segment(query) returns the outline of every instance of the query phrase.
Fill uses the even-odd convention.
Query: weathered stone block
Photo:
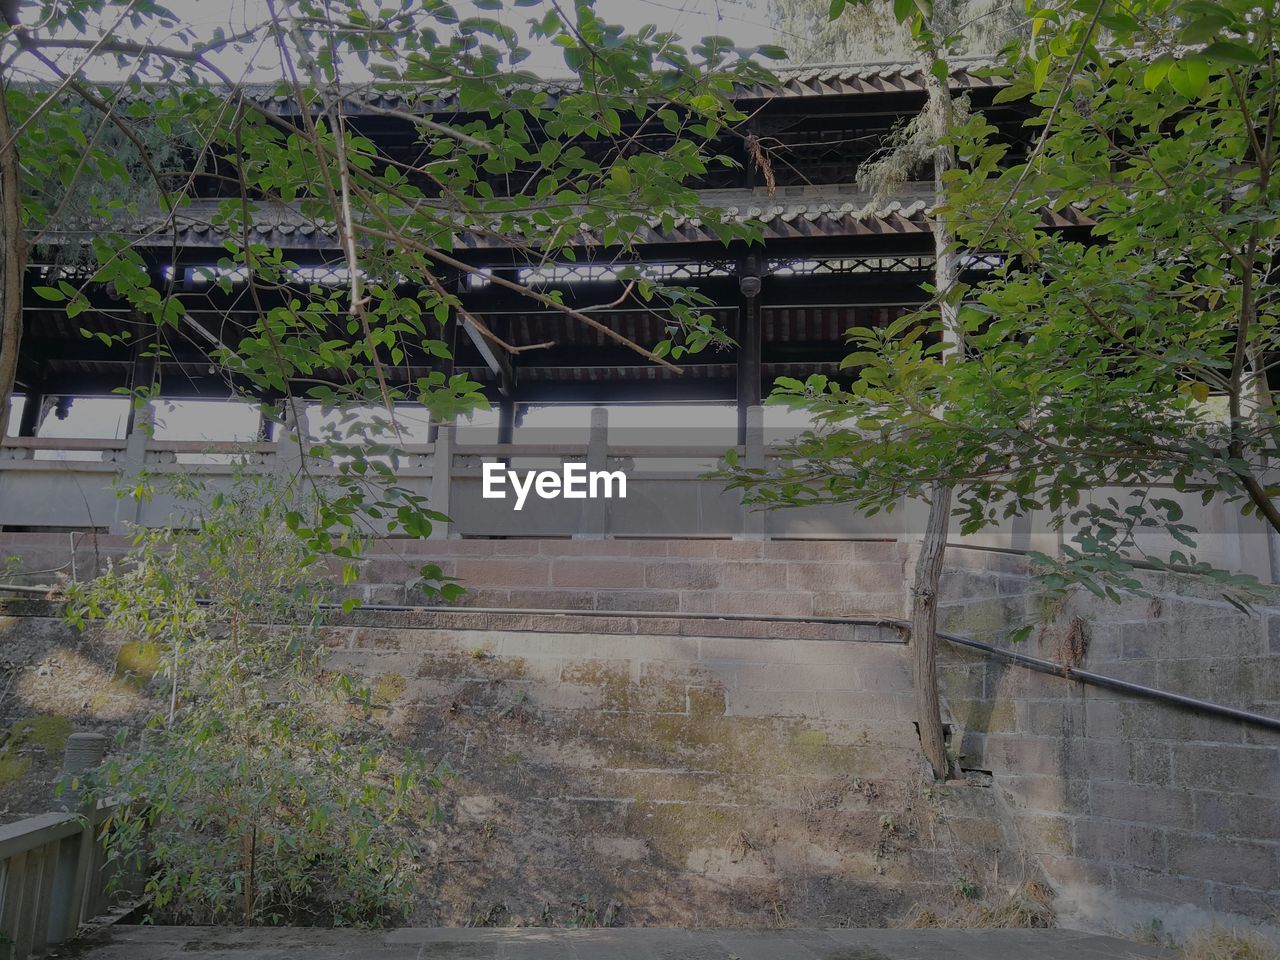
[[[1280,841],[1280,800],[1240,794],[1226,794],[1213,791],[1196,791],[1194,795],[1195,827],[1205,833],[1258,840]]]
[[[939,627],[943,630],[988,643],[1001,641],[1016,627],[1022,623],[1024,602],[1018,597],[999,597],[994,598],[939,605]]]
[[[603,559],[557,558],[551,568],[551,585],[557,587],[633,588],[646,586],[645,567],[639,562],[629,559]]]
[[[599,659],[611,659],[630,658],[642,661],[646,670],[656,664],[676,666],[685,674],[695,672],[699,657],[700,642],[698,638],[673,636],[608,636],[594,635],[587,638],[586,650],[591,657]]]
[[[1170,833],[1168,838],[1169,846],[1169,868],[1178,874],[1229,884],[1240,884],[1262,889],[1272,888],[1277,877],[1276,848],[1272,845],[1234,841],[1201,835]]]
[[[654,588],[707,591],[717,589],[720,581],[720,564],[678,560],[676,561],[655,561],[644,564],[644,579],[641,585]]]
[[[979,700],[983,698],[984,684],[986,672],[982,665],[972,664],[952,664],[943,666],[939,669],[939,682],[942,695],[948,699]]]
[[[723,637],[706,637],[699,642],[699,659],[709,662],[722,661],[734,661],[756,663],[789,662],[793,646],[792,642],[767,639],[754,639]]]
[[[1273,798],[1280,798],[1280,751],[1273,748],[1216,744],[1177,743],[1173,745],[1174,781],[1179,786],[1190,788],[1210,787],[1234,793],[1251,793]]]
[[[1017,818],[1027,848],[1038,853],[1045,853],[1057,856],[1069,856],[1073,853],[1072,824],[1071,818],[1060,816],[1048,816],[1027,815]]]
[[[497,606],[508,606],[513,608],[563,610],[587,610],[595,608],[601,595],[598,591],[559,589],[514,589],[507,592],[505,599]]]
[[[1130,824],[1127,830],[1124,860],[1131,865],[1154,870],[1164,870],[1167,864],[1167,845],[1165,832],[1157,827],[1134,824]]]
[[[482,559],[462,558],[456,562],[457,576],[463,580],[465,586],[475,585],[492,585],[505,589],[544,587],[549,585],[551,561],[540,557],[514,558],[494,557]]]
[[[911,696],[861,691],[842,691],[820,690],[811,693],[807,688],[804,695],[806,701],[811,694],[817,701],[819,716],[835,719],[862,719],[910,721],[914,715],[914,702]]]
[[[1051,883],[1058,889],[1087,887],[1102,888],[1110,887],[1111,881],[1111,874],[1108,867],[1095,861],[1073,857],[1045,855],[1041,857],[1041,862]]]
[[[654,612],[673,612],[679,609],[679,593],[673,590],[629,589],[611,590],[594,594],[594,608],[598,610],[620,610]]]
[[[1085,781],[1065,781],[1055,776],[1004,776],[997,774],[995,778],[997,785],[1003,789],[1017,808],[1044,813],[1071,813],[1085,808],[1088,786]]]
[[[1126,781],[1130,779],[1131,769],[1131,744],[1125,741],[1103,740],[1087,737],[1078,737],[1065,741],[1067,759],[1063,769],[1065,775],[1083,779],[1102,781]]]
[[[1015,704],[1011,700],[948,700],[948,706],[952,717],[967,729],[988,733],[996,733],[1011,732],[1016,729]]]
[[[1262,625],[1259,618],[1251,618],[1235,613],[1223,614],[1220,608],[1212,613],[1204,611],[1197,617],[1150,619],[1143,618],[1123,626],[1122,648],[1127,659],[1195,659],[1206,657],[1205,637],[1213,637],[1212,651],[1216,656],[1255,655],[1262,650],[1261,635]]]
[[[819,717],[821,713],[818,702],[818,696],[814,691],[752,690],[726,690],[726,715],[748,717]]]
[[[1113,869],[1117,896],[1125,896],[1180,905],[1184,904],[1203,905],[1208,902],[1209,885],[1206,881],[1191,877],[1169,874],[1136,867],[1116,865]]]
[[[1156,823],[1187,829],[1194,823],[1192,795],[1189,790],[1119,782],[1100,782],[1089,784],[1089,811],[1093,817],[1140,823]]]
[[[1017,700],[1014,705],[1018,730],[1032,736],[1056,736],[1070,738],[1080,735],[1084,728],[1084,705],[1078,701],[1054,700]]]
[[[1172,751],[1169,745],[1142,740],[1133,740],[1130,744],[1130,764],[1129,779],[1138,783],[1169,785],[1172,781],[1173,772]]]
[[[787,582],[787,564],[773,562],[730,561],[720,564],[719,581],[720,589],[731,591],[776,590]]]
[[[723,716],[727,713],[725,688],[717,684],[710,684],[701,686],[687,686],[686,691],[686,711],[691,718],[698,719]]]
[[[986,738],[986,760],[992,770],[1013,775],[1062,776],[1066,759],[1065,742],[1057,738],[1037,738],[1014,735],[993,733]]]
[[[1091,692],[1086,696],[1084,714],[1085,724],[1084,728],[1087,736],[1103,739],[1118,739],[1124,737],[1120,702],[1115,700],[1092,697]]]
[[[1276,917],[1280,917],[1280,890],[1273,886],[1261,889],[1222,884],[1210,883],[1208,887],[1207,903],[1215,910],[1234,916],[1244,917],[1257,922],[1273,924]]]
[[[771,559],[801,562],[851,563],[854,559],[872,552],[861,548],[873,548],[880,545],[864,544],[850,541],[795,540],[797,541],[772,541],[768,543],[766,555]]]
[[[666,540],[666,555],[675,558],[711,558],[716,556],[718,549],[727,542],[707,539]]]
[[[817,593],[853,593],[858,594],[901,593],[904,588],[903,571],[900,565],[895,563],[856,564],[808,563],[792,563],[779,566],[778,572],[783,575],[785,584],[789,589],[802,590]]]
[[[1101,863],[1123,862],[1127,860],[1128,825],[1114,820],[1082,817],[1074,820],[1072,827],[1072,852],[1078,857]]]
[[[877,617],[898,618],[903,615],[904,607],[902,592],[872,594],[866,593],[817,593],[812,595],[812,613],[819,616],[842,617]]]

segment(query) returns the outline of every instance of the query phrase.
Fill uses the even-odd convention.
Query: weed
[[[1256,932],[1215,928],[1194,933],[1181,948],[1182,960],[1280,960],[1280,945]]]
[[[911,928],[1049,928],[1056,925],[1056,917],[1050,903],[1051,892],[1039,883],[1033,881],[994,902],[980,903],[969,900],[951,914],[943,915],[918,907],[911,910],[899,926]],[[1204,957],[1196,960],[1220,960],[1215,957]]]

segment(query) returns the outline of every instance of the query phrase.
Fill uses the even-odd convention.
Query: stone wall
[[[419,922],[436,923],[574,922],[575,912],[609,913],[618,923],[697,926],[884,925],[903,917],[915,904],[947,912],[964,882],[995,894],[993,867],[1014,879],[1036,869],[1022,858],[998,797],[984,778],[933,787],[914,747],[907,659],[896,631],[872,628],[800,637],[669,636],[660,624],[616,618],[501,619],[504,630],[423,626],[423,614],[358,614],[353,624],[328,629],[332,664],[364,677],[386,697],[386,726],[454,767],[442,826],[424,859],[430,871]]]
[[[580,895],[602,910],[616,900],[626,923],[891,922],[914,902],[945,909],[970,882],[990,893],[1042,875],[1052,885],[1063,922],[1089,928],[1181,930],[1214,921],[1280,926],[1280,735],[998,663],[976,653],[944,646],[945,710],[971,782],[934,789],[923,777],[911,716],[905,653],[894,631],[833,625],[652,618],[366,611],[329,630],[334,662],[369,677],[386,701],[384,720],[404,737],[447,756],[460,770],[428,858],[439,897],[424,903],[423,922],[465,922],[491,915],[570,911]],[[466,582],[471,606],[798,616],[901,616],[912,549],[888,542],[462,540],[382,542],[367,559],[359,591],[369,603],[414,604],[416,567],[432,561]],[[1088,638],[1079,664],[1093,671],[1280,716],[1280,610],[1242,614],[1212,595],[1150,577],[1151,596],[1109,605],[1080,594],[1049,608],[1030,594],[1024,560],[1000,553],[952,550],[942,604],[943,628],[998,644],[1019,623],[1037,627],[1019,649],[1051,660],[1071,656],[1070,639]],[[3,534],[0,549],[56,566],[68,549],[46,534]],[[121,546],[103,538],[77,547],[80,575]]]
[[[362,563],[361,579],[350,591],[370,604],[422,604],[425,598],[417,585],[419,569],[427,562],[462,580],[469,593],[459,603],[476,606],[722,613],[838,616],[853,613],[899,616],[902,605],[903,552],[896,542],[833,541],[480,539],[430,540],[391,539],[375,542]],[[72,571],[81,576],[89,576],[125,551],[128,539],[121,536],[0,532],[0,554],[21,557],[25,569]],[[29,578],[39,582],[52,582],[48,573]]]
[[[1154,926],[1176,933],[1211,922],[1248,922],[1280,927],[1280,733],[998,663],[979,653],[950,647],[944,667],[944,692],[968,767],[990,770],[1027,848],[1032,851],[1059,893],[1059,909],[1067,923],[1127,931]],[[1071,659],[1071,641],[1083,637],[1087,648],[1078,665],[1095,672],[1280,718],[1280,611],[1264,609],[1245,615],[1215,595],[1154,575],[1144,578],[1152,597],[1132,597],[1117,605],[1082,592],[1049,611],[1027,592],[1020,560],[970,551],[953,551],[941,612],[942,629],[1001,644],[1012,623],[1037,623],[1031,638],[1015,646],[1022,652],[1061,662]]]
[[[366,681],[374,699],[373,722],[452,771],[438,797],[439,821],[424,810],[420,855],[423,897],[413,920],[418,924],[690,925],[694,926],[889,925],[917,906],[947,913],[968,895],[997,896],[1012,879],[1036,876],[987,778],[932,785],[913,742],[906,649],[893,628],[794,625],[783,637],[767,626],[681,623],[685,635],[664,633],[671,623],[628,618],[538,617],[497,614],[477,618],[426,611],[355,613],[323,628],[329,666]],[[16,724],[33,715],[55,715],[78,728],[111,731],[161,707],[124,638],[70,630],[39,603],[21,602],[0,619],[0,634],[15,661],[4,723]],[[47,809],[57,753],[27,744],[13,753],[34,760],[21,783],[0,784],[13,818]]]

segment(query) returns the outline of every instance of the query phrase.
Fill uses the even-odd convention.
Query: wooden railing
[[[433,443],[401,444],[395,472],[398,485],[430,500],[432,507],[452,520],[434,525],[433,537],[652,537],[912,540],[918,536],[928,509],[921,503],[902,497],[897,510],[868,517],[836,504],[763,512],[743,506],[739,495],[704,474],[731,447],[749,467],[765,467],[787,451],[767,443],[761,407],[750,409],[745,444],[643,444],[610,438],[607,410],[594,410],[586,443],[460,443],[453,427],[441,426]],[[152,501],[120,499],[115,492],[116,481],[144,471],[154,475],[198,472],[212,488],[228,484],[237,468],[299,475],[304,456],[293,431],[274,443],[152,440],[139,431],[124,440],[99,440],[7,437],[0,440],[0,529],[37,532],[78,531],[125,533],[134,525],[161,526],[172,522],[174,505],[161,495]],[[625,500],[546,500],[517,513],[510,501],[483,498],[482,467],[499,460],[515,469],[554,468],[557,463],[585,462],[590,470],[624,471],[629,489]],[[1169,490],[1161,495],[1181,503],[1188,522],[1198,530],[1198,559],[1217,567],[1272,579],[1269,538],[1263,523],[1241,515],[1238,505],[1219,500],[1204,505],[1198,497]],[[1043,514],[1001,520],[979,535],[964,538],[953,532],[952,541],[989,549],[1056,554],[1072,532]],[[1140,532],[1143,547],[1156,556],[1181,547],[1160,530]],[[316,457],[305,470],[309,479],[332,475],[338,467]],[[1128,489],[1094,491],[1090,496],[1099,501],[1110,495],[1127,503]]]
[[[82,924],[107,913],[112,906],[113,890],[133,889],[133,883],[112,883],[124,879],[98,838],[102,825],[117,807],[115,802],[82,805],[77,791],[78,778],[101,762],[107,738],[95,733],[76,733],[69,736],[59,781],[65,787],[56,798],[66,808],[0,826],[0,960],[23,960],[44,954],[49,947],[72,939]]]
[[[0,959],[25,960],[73,937],[81,924],[105,912],[109,904],[106,852],[96,835],[109,810],[103,807],[86,814],[58,812],[47,813],[0,827]]]

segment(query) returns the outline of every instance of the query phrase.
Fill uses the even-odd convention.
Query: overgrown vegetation
[[[148,866],[149,917],[157,922],[194,923],[380,925],[402,917],[415,896],[415,835],[432,816],[431,790],[441,774],[418,755],[396,750],[366,719],[373,695],[322,667],[316,634],[327,595],[324,565],[309,554],[281,519],[293,504],[288,489],[272,478],[242,478],[228,494],[187,488],[184,513],[171,527],[137,532],[129,558],[99,579],[70,586],[69,619],[131,639],[139,648],[163,652],[158,664],[167,683],[163,708],[150,717],[139,735],[122,734],[119,749],[93,778],[96,794],[134,798],[107,821],[103,835],[112,859]]]
[[[1275,207],[1280,186],[1280,65],[1275,57],[1276,9],[1244,0],[1151,0],[1138,6],[1066,0],[1037,7],[1035,36],[1009,50],[999,100],[1030,99],[1036,140],[1028,158],[1013,157],[997,129],[978,112],[953,128],[946,140],[961,162],[943,175],[945,189],[936,214],[956,236],[953,251],[978,251],[958,284],[935,290],[927,307],[881,328],[854,328],[843,367],[856,375],[848,387],[822,376],[779,380],[772,401],[811,412],[818,426],[795,444],[789,466],[779,471],[734,469],[734,481],[760,503],[774,506],[835,501],[873,515],[928,496],[940,484],[955,489],[954,521],[968,535],[1021,516],[1067,534],[1060,556],[1034,554],[1050,591],[1078,585],[1104,597],[1143,591],[1137,566],[1213,579],[1233,601],[1246,602],[1257,593],[1256,580],[1223,571],[1199,554],[1189,507],[1215,501],[1263,521],[1280,570],[1280,513],[1269,473],[1279,423],[1272,387],[1278,334]],[[1046,228],[1057,211],[1093,222],[1089,234]],[[903,9],[919,31],[933,6],[923,0]],[[1126,52],[1118,57],[1100,46],[1103,32]]]
[[[1049,928],[1056,925],[1056,916],[1051,904],[1052,892],[1040,883],[1033,881],[988,900],[980,899],[980,890],[972,882],[963,878],[955,885],[956,907],[948,913],[920,908],[912,910],[900,926],[911,928]]]
[[[1254,931],[1241,931],[1216,928],[1193,933],[1182,946],[1180,952],[1183,960],[1280,960],[1280,945]]]

